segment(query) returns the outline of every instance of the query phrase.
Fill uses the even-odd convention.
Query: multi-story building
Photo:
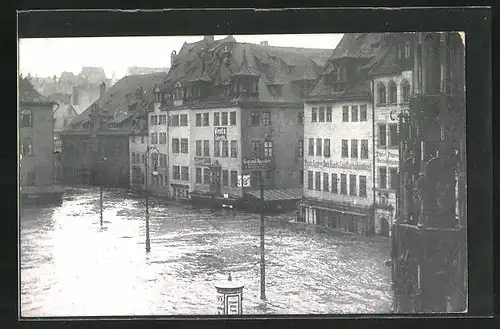
[[[71,104],[59,102],[61,103],[54,105],[53,115],[54,125],[54,152],[61,152],[61,144],[59,136],[60,132],[65,128],[68,127],[71,122],[78,114],[74,108]]]
[[[399,137],[398,125],[400,113],[408,110],[412,90],[413,64],[414,33],[389,33],[384,36],[384,45],[380,52],[383,58],[379,63],[370,70],[370,75],[372,79],[374,115],[375,139],[375,159],[374,174],[375,178],[374,217],[375,233],[387,236],[395,219],[397,203],[397,193],[399,186]]]
[[[130,176],[129,187],[136,189],[145,189],[145,174],[146,176],[145,167],[145,159],[147,148],[147,142],[148,136],[147,127],[137,131],[133,131],[129,137],[130,171]]]
[[[321,71],[321,66],[331,51],[273,47],[264,43],[260,45],[239,43],[231,36],[217,41],[207,35],[202,41],[184,45],[178,54],[174,52],[171,59],[172,66],[165,83],[159,86],[157,99],[159,104],[150,115],[150,141],[159,148],[160,153],[167,152],[167,186],[172,197],[222,200],[226,202],[257,199],[261,181],[265,186],[265,197],[271,204],[274,200],[281,205],[288,202],[295,202],[301,199],[303,135],[303,97]]]
[[[71,122],[70,126],[60,134],[62,145],[62,159],[61,163],[63,172],[61,180],[66,184],[88,184],[93,182],[98,173],[102,183],[111,187],[129,187],[131,170],[130,135],[142,130],[147,131],[146,125],[147,113],[153,101],[152,92],[145,92],[153,89],[154,85],[163,81],[167,74],[163,73],[125,77],[104,92],[100,98]]]
[[[44,203],[61,202],[63,191],[54,184],[54,168],[55,156],[53,152],[53,117],[52,115],[54,103],[49,101],[35,90],[28,80],[24,79],[20,79],[19,84],[19,123],[20,159],[19,164],[20,184],[21,204],[27,204],[32,203],[39,204]]]

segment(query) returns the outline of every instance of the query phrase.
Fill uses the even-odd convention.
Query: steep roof
[[[345,33],[340,41],[336,47],[331,57],[331,60],[342,58],[372,58],[375,54],[378,48],[381,41],[386,34],[387,33]]]
[[[71,109],[74,114],[74,115],[78,115],[78,114],[73,106],[69,104],[61,103],[60,103],[58,107],[54,109],[53,113],[60,112],[67,112],[68,109]]]
[[[33,86],[28,79],[24,78],[20,78],[19,81],[19,98],[20,102],[38,103],[43,104],[50,104],[53,102],[51,102],[45,97],[35,90]]]
[[[167,77],[167,82],[161,85],[161,90],[171,90],[178,81],[183,87],[195,81],[203,80],[211,82],[215,85],[228,85],[231,76],[244,75],[260,76],[259,82],[259,101],[275,101],[275,97],[267,86],[272,85],[284,85],[282,98],[292,101],[300,99],[297,95],[292,93],[290,83],[299,80],[314,80],[321,72],[322,66],[332,54],[332,50],[318,49],[307,49],[287,47],[278,47],[237,42],[231,35],[223,39],[211,41],[205,39],[191,44],[185,43],[174,60]]]
[[[133,115],[146,109],[150,105],[153,100],[152,91],[155,85],[163,82],[166,78],[167,74],[163,71],[158,73],[154,73],[141,75],[125,76],[112,86],[94,103],[102,112],[107,114],[113,118],[113,122],[119,123]],[[92,105],[86,109],[71,122],[71,126],[75,126],[84,122],[89,121]],[[138,92],[138,88],[142,88],[142,92]]]
[[[63,93],[59,92],[48,96],[48,100],[52,101],[66,104],[70,104],[71,102],[71,94],[67,93]]]

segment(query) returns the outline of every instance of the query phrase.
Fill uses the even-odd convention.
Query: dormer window
[[[154,90],[154,101],[157,103],[161,102],[161,94],[160,90],[158,86],[156,86]]]

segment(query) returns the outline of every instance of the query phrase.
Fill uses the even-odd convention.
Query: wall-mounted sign
[[[256,158],[254,159],[243,159],[243,169],[269,169],[271,165],[271,159],[260,159]]]
[[[195,166],[210,166],[211,164],[211,158],[205,157],[196,157],[194,158]]]
[[[214,140],[220,140],[224,141],[227,140],[227,128],[225,127],[215,127],[214,130]]]
[[[239,175],[238,178],[238,187],[250,187],[251,185],[251,176],[249,175]]]
[[[354,163],[338,162],[331,160],[325,160],[321,161],[317,160],[309,161],[311,160],[305,160],[305,166],[317,168],[337,168],[341,169],[364,170],[371,170],[371,166],[369,164],[361,163]]]
[[[403,110],[399,110],[400,109],[396,110],[391,110],[390,115],[390,119],[394,121],[398,120],[400,114],[406,114],[409,112],[405,109]]]

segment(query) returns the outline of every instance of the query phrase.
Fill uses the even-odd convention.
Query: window
[[[213,125],[215,126],[219,126],[220,124],[220,113],[216,112],[215,114],[214,112],[213,119]]]
[[[322,140],[321,138],[317,138],[316,141],[316,156],[321,156],[322,154]]]
[[[179,115],[172,115],[171,118],[171,126],[179,126]]]
[[[323,191],[328,192],[329,190],[329,174],[327,173],[323,173]]]
[[[343,195],[347,195],[347,175],[345,174],[341,174],[341,183],[340,181],[341,189],[341,194]]]
[[[252,141],[252,156],[256,158],[262,157],[261,156],[261,142],[259,141]]]
[[[391,81],[389,84],[389,103],[392,104],[396,104],[397,102],[397,87],[395,83]]]
[[[180,126],[187,126],[188,124],[188,115],[186,114],[181,114],[180,117]]]
[[[309,149],[308,154],[310,156],[314,156],[314,140],[313,138],[309,138],[308,151]]]
[[[67,127],[69,122],[70,121],[66,118],[64,118],[63,127]]]
[[[189,181],[189,167],[186,166],[182,166],[181,169],[181,180],[185,181]]]
[[[158,133],[151,133],[150,140],[151,140],[151,144],[157,144],[158,142]]]
[[[210,184],[210,169],[208,168],[203,168],[203,183],[206,184]]]
[[[298,122],[299,124],[303,124],[304,122],[304,111],[303,113],[302,111],[298,113]]]
[[[338,175],[336,173],[332,173],[334,174],[331,174],[332,185],[331,192],[335,194],[339,193],[338,192]]]
[[[358,158],[358,140],[356,139],[352,139],[351,142],[351,158]]]
[[[201,113],[197,113],[196,116],[196,126],[201,126],[202,124],[202,118]]]
[[[367,195],[367,180],[366,176],[359,176],[359,196],[362,197],[366,197]]]
[[[398,145],[398,139],[397,124],[390,124],[388,125],[389,129],[389,146],[392,147],[397,147]]]
[[[317,108],[315,107],[313,107],[311,111],[311,122],[317,122]]]
[[[238,172],[236,171],[231,171],[230,176],[231,174],[231,187],[237,187],[238,185]]]
[[[33,144],[31,139],[29,138],[24,138],[22,143],[21,146],[21,154],[24,156],[32,156],[33,154]]]
[[[27,172],[25,178],[25,184],[23,185],[31,186],[36,185],[36,176],[35,172]]]
[[[181,141],[181,153],[188,153],[188,139],[186,138],[182,138]]]
[[[197,184],[201,184],[202,182],[202,168],[197,167],[196,170],[196,182]]]
[[[313,173],[312,171],[308,171],[308,190],[313,190]]]
[[[300,181],[300,185],[303,186],[304,182],[304,170],[300,170],[300,175],[299,179]]]
[[[319,172],[315,172],[315,190],[320,191],[321,191],[321,173]]]
[[[203,143],[203,156],[208,157],[210,156],[209,145],[209,140],[204,140]]]
[[[222,157],[228,157],[229,155],[228,145],[228,141],[226,140],[224,141],[222,141]]]
[[[404,80],[402,83],[401,90],[402,88],[402,101],[406,103],[409,102],[410,96],[410,85],[408,81]]]
[[[172,141],[172,153],[180,153],[180,146],[179,139],[177,138],[173,138]]]
[[[228,113],[226,112],[222,112],[222,116],[221,123],[222,126],[227,126],[228,124]]]
[[[356,187],[356,179],[357,179],[356,175],[350,175],[350,180],[349,195],[354,196],[358,195],[357,194]]]
[[[136,161],[136,153],[134,152],[132,152],[131,156],[131,160],[132,164],[135,164],[136,163],[135,159]]]
[[[251,174],[251,185],[252,187],[256,187],[260,186],[262,179],[262,175],[261,171],[252,171]]]
[[[268,111],[264,111],[262,117],[263,125],[271,125],[271,113]]]
[[[172,176],[173,174],[173,179],[176,180],[180,180],[180,166],[173,166],[172,169],[173,171]]]
[[[379,170],[379,188],[383,189],[387,189],[387,169],[382,167],[380,167]]]
[[[361,105],[360,108],[360,121],[367,121],[367,105]]]
[[[343,106],[342,111],[342,122],[348,122],[349,120],[349,107],[347,106]]]
[[[160,154],[160,166],[166,166],[166,154]]]
[[[166,133],[164,132],[160,132],[160,144],[166,144]]]
[[[237,142],[236,140],[232,140],[231,143],[231,157],[233,158],[237,158]]]
[[[325,108],[323,107],[319,107],[319,122],[325,122]]]
[[[405,54],[404,54],[406,59],[410,58],[411,54],[411,45],[409,41],[408,40],[405,44]]]
[[[214,156],[216,157],[220,157],[220,140],[215,140],[214,143]]]
[[[264,144],[264,157],[272,157],[273,155],[273,142],[271,141],[265,141]]]
[[[342,152],[341,154],[342,158],[347,158],[348,156],[348,140],[342,140]]]
[[[196,156],[202,156],[202,142],[201,140],[197,140],[196,143]]]
[[[156,122],[157,116],[151,116],[150,119],[150,124],[152,125],[156,125]]]
[[[231,113],[230,111],[230,124],[231,126],[235,126],[236,124],[236,111],[232,111]]]
[[[21,127],[32,127],[33,122],[32,117],[32,111],[28,109],[23,109],[21,113]]]
[[[251,115],[251,125],[256,126],[260,125],[260,116],[258,112],[252,112]]]
[[[361,159],[368,159],[368,140],[361,140],[361,153],[360,155]]]
[[[357,105],[353,105],[352,107],[351,105],[351,121],[353,122],[357,122],[358,120],[358,107]]]
[[[228,170],[222,170],[222,185],[225,186],[229,186],[229,174]]]
[[[398,169],[396,168],[390,168],[390,188],[393,190],[397,190],[398,188],[399,183],[398,180],[399,180],[398,173]]]
[[[332,107],[328,106],[330,107],[327,107],[326,112],[326,121],[328,122],[332,122]]]
[[[203,126],[209,126],[209,113],[203,113]]]
[[[304,146],[304,142],[303,140],[299,140],[299,143],[297,149],[297,157],[303,157]]]
[[[379,83],[377,88],[378,104],[386,104],[386,88],[384,84],[380,83]]]
[[[386,147],[387,145],[387,128],[385,124],[379,124],[379,146],[382,147]]]
[[[144,144],[145,142],[145,136],[141,136],[141,144]]]
[[[161,115],[160,118],[160,125],[166,125],[166,115]],[[187,119],[187,114],[186,116],[186,121]]]

